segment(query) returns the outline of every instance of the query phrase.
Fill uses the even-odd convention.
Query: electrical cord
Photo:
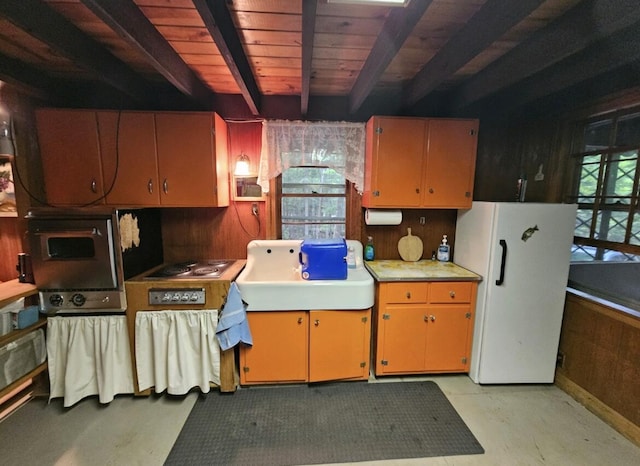
[[[241,228],[250,238],[254,239],[258,239],[261,232],[261,224],[259,216],[257,210],[251,213],[256,219],[258,223],[258,230],[256,234],[252,235],[245,227],[239,214],[236,201],[232,201],[237,218]]]

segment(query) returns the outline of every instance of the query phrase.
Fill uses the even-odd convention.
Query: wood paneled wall
[[[575,384],[595,399],[635,425],[636,429],[615,426],[640,444],[640,354],[640,317],[636,317],[567,292],[559,350],[565,359],[557,371],[560,380],[567,381],[562,386]],[[612,424],[617,417],[602,413],[598,413]]]
[[[423,259],[430,259],[440,243],[443,234],[447,234],[453,258],[455,257],[455,227],[457,214],[457,210],[441,209],[402,209],[403,219],[401,224],[396,226],[382,226],[366,225],[364,221],[364,209],[361,209],[360,216],[362,220],[362,227],[360,239],[364,246],[369,235],[373,238],[376,259],[401,259],[397,246],[400,239],[407,234],[407,229],[411,228],[412,235],[419,237],[423,243]],[[424,216],[425,224],[420,221]]]
[[[516,200],[517,181],[522,174],[528,179],[525,202],[563,202],[565,176],[569,167],[568,152],[569,134],[565,123],[558,120],[549,121],[545,120],[514,121],[506,120],[481,120],[480,124],[474,193],[474,200],[512,202]],[[544,179],[540,181],[534,180],[541,166]]]

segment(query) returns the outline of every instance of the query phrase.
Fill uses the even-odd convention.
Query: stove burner
[[[192,274],[197,276],[218,275],[220,274],[220,269],[214,266],[201,266],[203,267],[198,267],[192,270]]]
[[[179,264],[173,264],[175,265],[170,265],[162,269],[157,273],[165,277],[169,277],[181,275],[187,273],[191,271],[190,267],[185,265]]]
[[[194,278],[219,278],[225,269],[236,261],[230,260],[211,260],[197,261],[184,261],[168,265],[145,277],[148,279],[171,279]]]

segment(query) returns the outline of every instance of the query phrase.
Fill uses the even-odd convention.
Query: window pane
[[[630,152],[611,154],[607,166],[607,185],[603,194],[606,196],[605,203],[618,204],[630,205],[630,197],[633,193],[633,187],[638,155],[636,150]]]
[[[321,167],[293,167],[284,171],[282,177],[282,194],[344,194],[346,185],[344,177],[332,169]]]
[[[640,211],[635,211],[632,223],[631,235],[629,243],[635,245],[640,245]]]
[[[605,148],[609,146],[610,135],[612,128],[612,120],[604,120],[592,123],[586,126],[584,133],[584,144],[583,151],[590,151]]]
[[[593,203],[594,199],[597,194],[599,172],[601,155],[597,154],[583,157],[580,175],[580,181],[578,191],[578,203]]]
[[[578,209],[577,215],[575,232],[575,236],[586,238],[590,238],[590,233],[592,221],[592,209]]]
[[[600,210],[597,215],[596,224],[595,239],[624,243],[628,215],[628,211],[620,211]]]
[[[573,244],[571,252],[571,262],[583,262],[599,260],[600,261],[617,262],[640,261],[640,256],[621,252],[613,250],[593,247],[591,246],[583,246]]]
[[[615,145],[620,146],[629,146],[640,145],[640,113],[629,115],[619,118],[617,127]]]

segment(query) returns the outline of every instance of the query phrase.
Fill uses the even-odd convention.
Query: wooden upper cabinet
[[[50,204],[81,206],[92,203],[131,207],[140,206],[220,207],[229,205],[229,186],[226,124],[220,116],[211,112],[165,112],[161,113],[47,109],[38,109],[36,113],[37,128],[43,167],[47,199]]]
[[[73,205],[104,204],[104,191],[96,112],[83,110],[39,109],[35,112],[38,139],[42,162],[46,196],[49,204],[66,206]]]
[[[107,204],[122,206],[156,206],[160,204],[160,187],[158,181],[158,168],[156,152],[155,129],[155,121],[153,113],[135,112],[97,111],[104,182]]]
[[[471,208],[472,202],[477,148],[478,120],[430,119],[428,125],[428,142],[425,172],[425,194],[423,205],[435,208]]]
[[[165,206],[229,206],[229,192],[226,123],[215,113],[190,113],[172,112],[170,113],[156,113],[155,120],[161,204]]]
[[[362,203],[364,207],[420,207],[422,196],[421,192],[426,130],[426,120],[396,117],[377,117],[373,116],[367,124],[365,172],[365,179]]]
[[[367,124],[365,175],[365,185],[363,195],[363,206],[385,208],[470,208],[472,200],[477,144],[478,120],[436,119],[400,117],[381,117],[373,116]]]

